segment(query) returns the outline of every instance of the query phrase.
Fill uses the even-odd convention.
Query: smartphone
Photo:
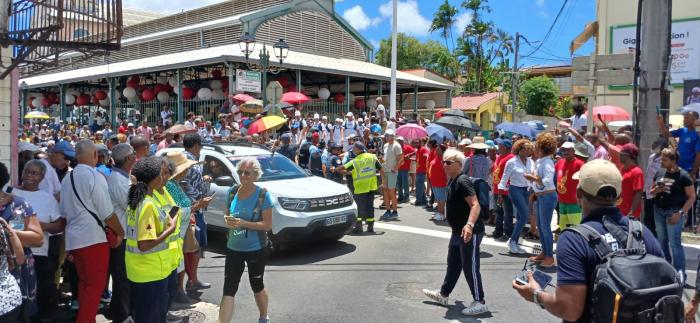
[[[541,271],[534,269],[536,270],[532,270],[533,278],[543,290],[546,288],[552,280],[552,276],[545,273]],[[518,273],[515,278],[516,283],[520,285],[524,285],[528,284],[528,279],[527,275],[528,269],[525,269]]]
[[[13,189],[13,187],[8,185],[5,191],[5,192],[9,194],[12,193]]]
[[[176,217],[178,213],[180,208],[178,206],[174,206],[170,209],[169,214],[171,218],[175,218]]]

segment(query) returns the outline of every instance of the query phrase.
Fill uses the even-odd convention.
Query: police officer
[[[353,186],[353,196],[358,208],[358,214],[356,224],[353,233],[358,234],[363,232],[363,219],[367,224],[367,232],[374,232],[373,228],[374,222],[374,193],[377,189],[377,171],[381,170],[381,164],[375,155],[367,152],[365,145],[361,141],[356,141],[352,147],[352,151],[357,157],[338,168],[342,171],[351,171]]]
[[[295,161],[296,154],[297,150],[297,145],[291,143],[291,133],[284,133],[280,138],[281,145],[276,148],[276,152],[288,158],[293,161]]]

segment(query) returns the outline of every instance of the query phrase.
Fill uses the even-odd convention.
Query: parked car
[[[256,184],[267,189],[273,200],[273,225],[268,237],[271,242],[270,248],[275,249],[283,246],[316,239],[339,239],[352,230],[356,218],[357,208],[348,187],[323,178],[311,175],[283,155],[274,153],[265,146],[246,142],[224,142],[226,143],[205,144],[200,154],[200,159],[203,163],[204,174],[212,177],[213,181],[210,185],[210,192],[216,194],[205,214],[206,221],[212,229],[227,229],[224,220],[224,211],[228,206],[228,193],[231,187],[240,182],[235,168],[239,161],[247,157],[254,157],[260,162],[263,174]],[[184,151],[182,144],[173,144],[168,148],[159,151],[157,155],[163,155],[170,151]]]

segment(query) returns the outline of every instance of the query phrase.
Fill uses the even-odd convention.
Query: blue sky
[[[486,14],[486,19],[493,21],[498,27],[513,35],[518,31],[532,42],[542,40],[565,0],[491,0],[488,4],[492,9],[491,13]],[[586,23],[595,20],[595,1],[585,0],[569,0],[548,39],[537,53],[532,54],[532,58],[521,59],[523,65],[562,65],[569,57],[569,45],[572,39],[582,31]],[[357,29],[372,43],[378,47],[379,40],[389,37],[391,30],[391,0],[343,0],[336,2],[336,11],[340,14]],[[434,14],[444,0],[400,0],[398,8],[398,29],[422,40],[433,39],[444,42],[437,32],[431,34],[428,30]],[[465,25],[471,21],[470,15],[460,8],[461,0],[450,0],[451,4],[459,8],[455,30],[455,35],[459,34]],[[576,51],[576,55],[588,55],[594,48],[593,41],[589,41],[585,46]],[[521,56],[529,53],[534,49],[523,43],[521,47]]]

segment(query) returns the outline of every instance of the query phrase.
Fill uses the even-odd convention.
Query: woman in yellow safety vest
[[[177,230],[180,214],[173,209],[174,202],[168,193],[163,188],[169,176],[168,166],[162,157],[147,157],[138,161],[132,170],[132,174],[138,182],[130,187],[128,198],[126,248],[125,258],[127,277],[131,283],[131,305],[132,317],[135,323],[155,323],[166,322],[169,299],[169,285],[176,286],[177,280],[175,270],[177,266],[173,258],[174,254],[169,247],[171,235],[177,234]]]

